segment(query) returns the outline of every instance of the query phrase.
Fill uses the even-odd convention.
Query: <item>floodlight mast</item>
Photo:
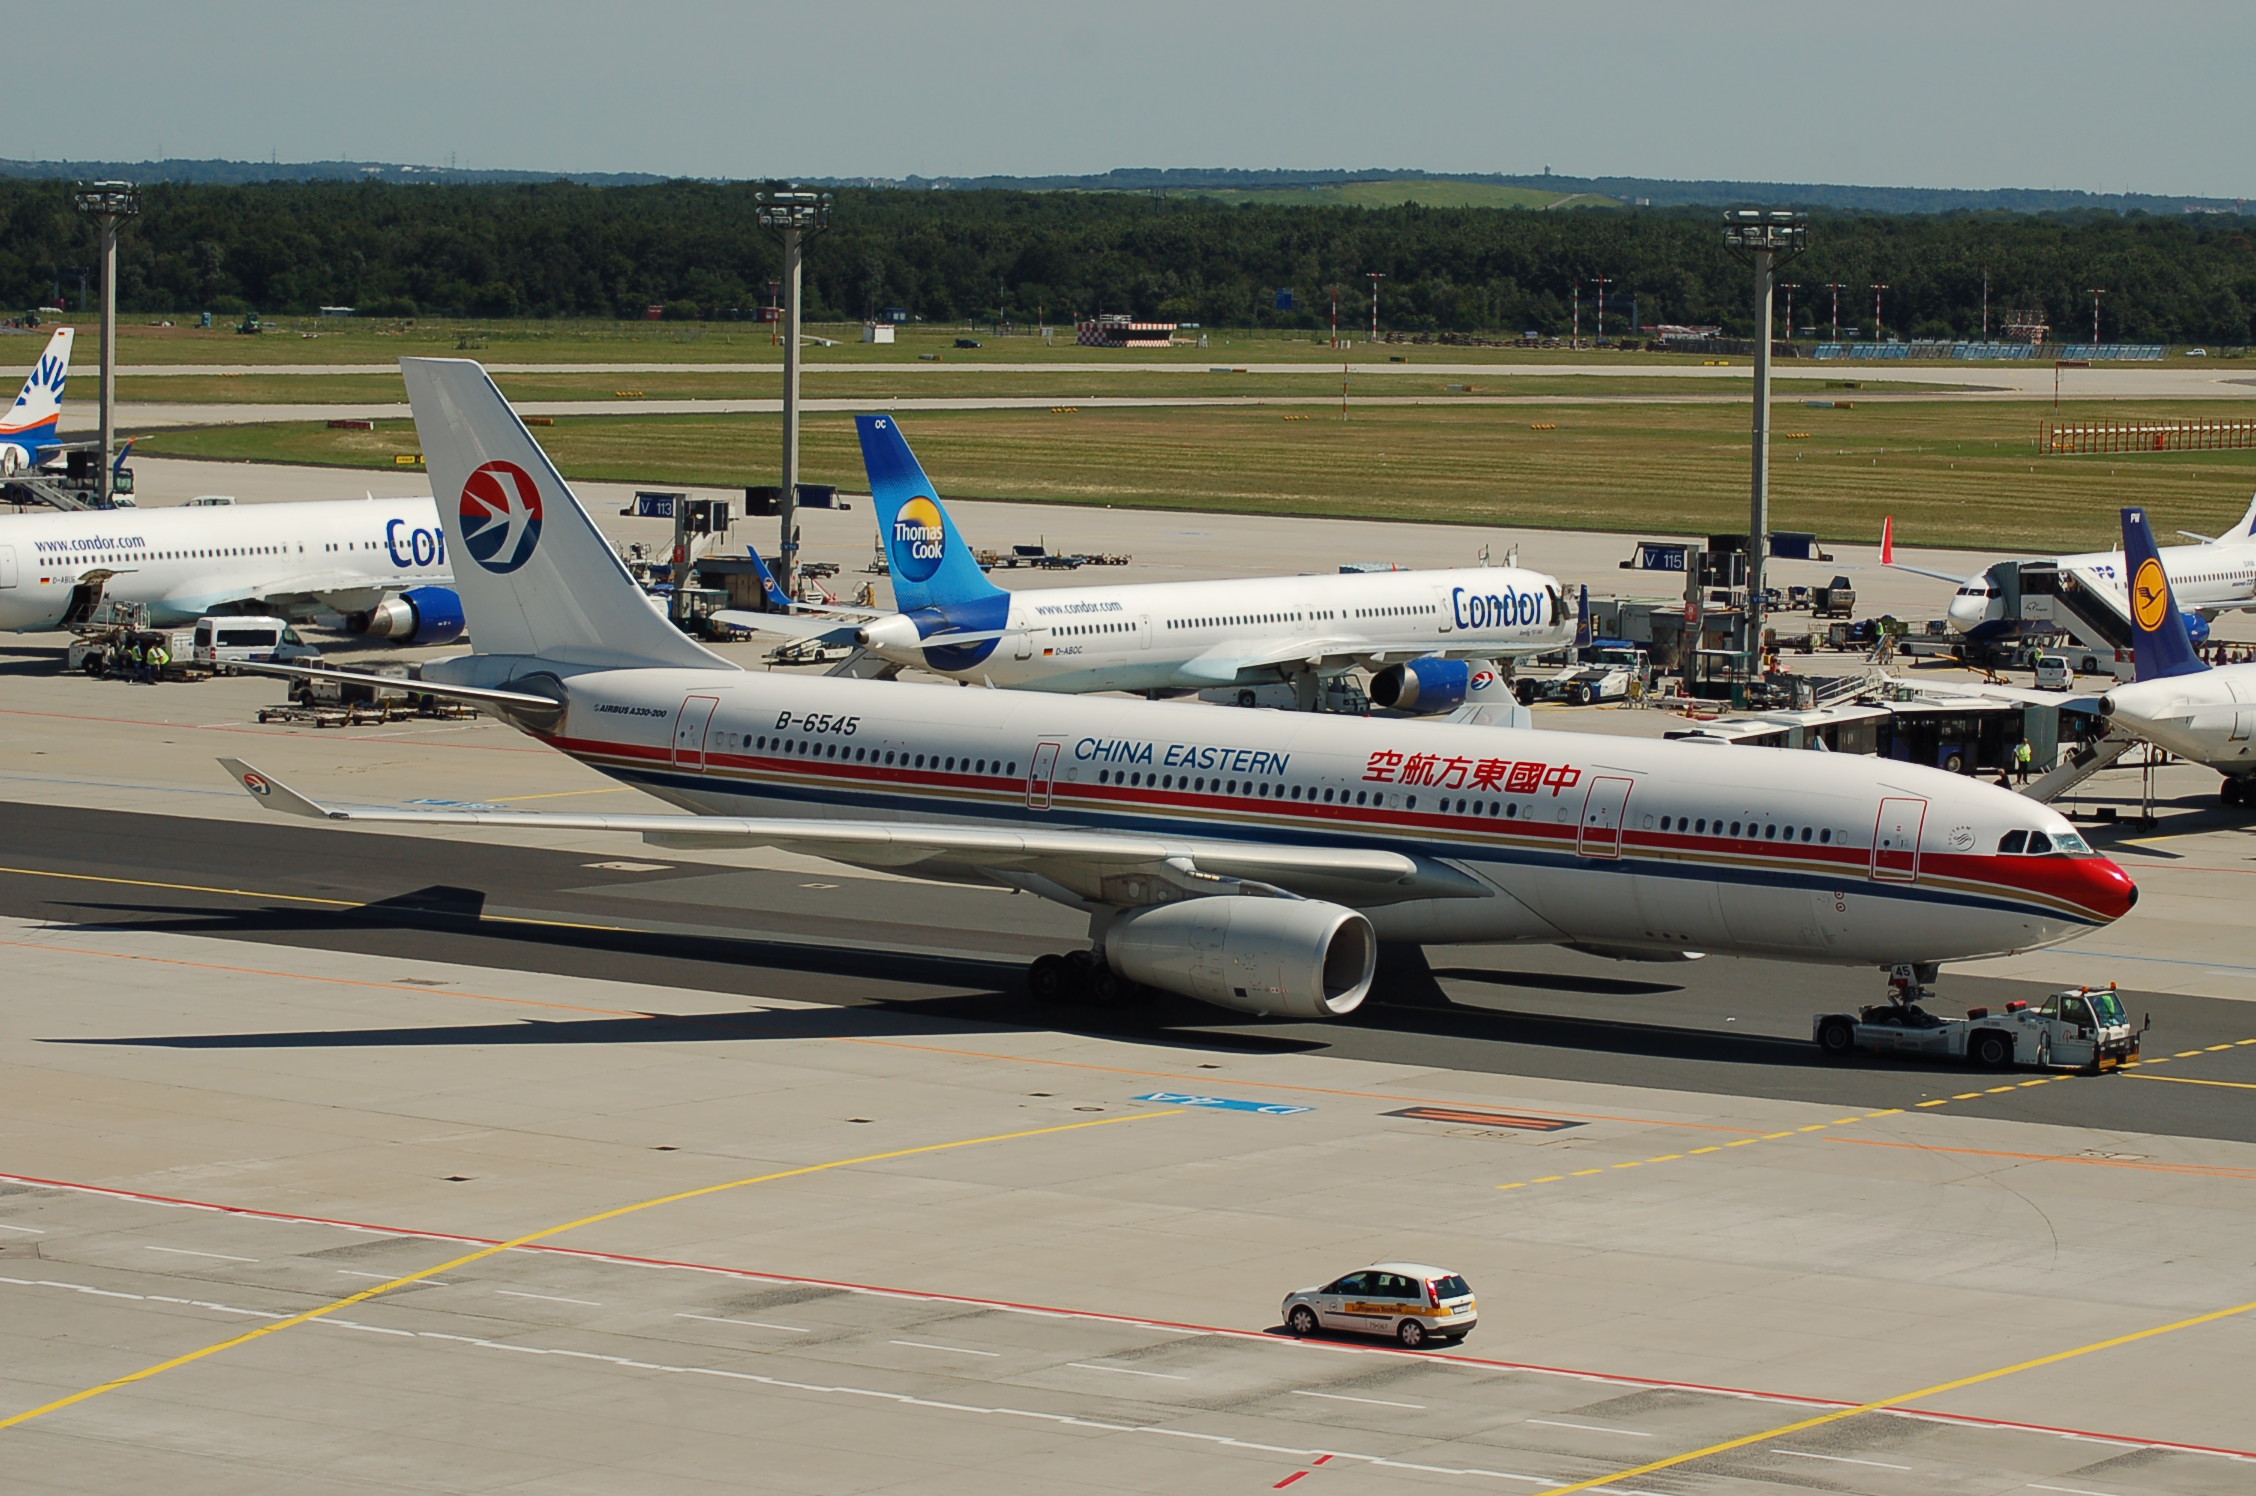
[[[114,448],[116,271],[117,228],[119,220],[140,214],[140,197],[135,183],[102,180],[74,189],[74,205],[80,213],[95,220],[100,238],[102,291],[99,404],[101,458],[95,496],[97,504],[106,507],[112,499],[112,453]]]
[[[800,379],[804,240],[829,226],[833,195],[800,189],[796,183],[778,183],[756,194],[758,223],[782,230],[784,257],[784,376],[782,449],[781,536],[775,574],[778,586],[786,598],[796,598],[798,543],[796,524],[796,497],[799,457]]]
[[[1807,219],[1802,213],[1777,210],[1742,209],[1724,214],[1724,244],[1729,251],[1753,265],[1755,280],[1755,382],[1752,427],[1752,472],[1750,522],[1747,553],[1747,599],[1740,685],[1734,691],[1743,700],[1746,686],[1760,674],[1764,611],[1764,562],[1769,530],[1769,467],[1772,328],[1775,272],[1778,266],[1799,256],[1807,248]]]

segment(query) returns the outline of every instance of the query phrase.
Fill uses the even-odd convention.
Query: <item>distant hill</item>
[[[1313,171],[1173,168],[1127,168],[1086,176],[842,179],[820,184],[914,189],[1124,192],[1219,197],[1230,193],[1248,201],[1389,206],[1408,200],[1435,205],[1549,207],[1573,196],[1660,207],[1765,205],[1888,213],[2110,211],[2161,214],[2242,212],[2247,204],[2236,199],[2015,188],[1969,189],[1667,179],[1427,172],[1400,168]],[[1524,202],[1467,197],[1446,200],[1435,194],[1480,187],[1532,193]],[[1324,196],[1319,189],[1335,189],[1345,196]]]
[[[399,184],[530,183],[564,180],[591,186],[627,186],[651,184],[669,179],[661,175],[630,173],[573,173],[506,170],[475,170],[393,163],[346,161],[287,163],[209,159],[126,162],[76,161],[32,161],[0,159],[0,177],[76,180],[119,180],[140,183],[168,182],[231,185],[279,181],[373,180]]]
[[[1857,212],[1920,214],[1968,211],[2027,213],[2078,211],[2163,214],[2244,212],[2245,200],[2020,188],[1968,189],[1729,181],[1430,172],[1416,169],[1258,170],[1219,168],[1124,168],[1090,175],[801,179],[811,186],[941,191],[996,190],[1161,194],[1271,205],[1394,207],[1413,200],[1426,206],[1528,208],[1637,206],[1674,207],[1766,205]],[[641,186],[674,179],[661,174],[473,169],[370,161],[266,162],[207,159],[128,162],[0,160],[0,177],[238,185],[258,182],[368,180],[400,184],[500,184],[563,181],[598,187]]]

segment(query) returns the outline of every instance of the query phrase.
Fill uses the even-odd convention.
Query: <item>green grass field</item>
[[[1733,406],[1371,407],[1342,422],[1333,413],[1209,407],[1117,411],[916,413],[904,427],[943,494],[954,497],[1621,531],[1720,532],[1745,523],[1748,456],[1745,409]],[[1891,512],[1905,543],[2036,550],[2104,545],[2123,502],[2145,503],[2159,528],[2214,532],[2241,514],[2256,483],[2256,451],[2124,457],[2037,457],[2033,437],[2049,403],[1899,402],[1847,410],[1781,410],[1773,468],[1774,524],[1843,541],[1872,541]],[[775,480],[780,426],[775,416],[565,417],[536,433],[568,476],[611,481],[732,486]],[[138,451],[152,455],[385,467],[417,445],[408,421],[341,433],[310,422],[185,429],[145,437]],[[819,414],[805,419],[804,479],[860,490],[865,482],[850,419]],[[2214,414],[2216,406],[2124,402],[2110,416],[2145,418]]]
[[[1063,404],[1096,397],[1338,397],[1341,375],[1277,373],[1253,363],[1243,373],[1161,368],[1043,373],[964,368],[937,375],[924,366],[812,363],[805,372],[803,390],[811,397],[848,398],[1013,396],[1041,398]],[[1354,394],[1446,399],[1466,394],[1597,398],[1657,395],[1749,398],[1751,375],[1689,382],[1679,377],[1515,374],[1492,378],[1421,375],[1414,366],[1405,371],[1354,377]],[[120,377],[119,400],[126,402],[241,404],[377,402],[404,400],[404,388],[396,372],[362,374],[193,374]],[[496,374],[496,383],[514,401],[609,400],[633,395],[654,400],[781,398],[781,367],[754,372],[710,371],[690,366],[656,374]],[[1774,387],[1782,393],[1821,392],[1823,379],[1777,379]],[[1937,383],[1887,386],[1891,392],[1950,388]]]

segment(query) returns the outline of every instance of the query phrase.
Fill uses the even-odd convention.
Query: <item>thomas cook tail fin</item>
[[[547,662],[598,668],[667,667],[722,670],[734,668],[684,635],[652,608],[578,500],[479,364],[467,360],[405,358],[403,372],[466,618],[482,653],[536,657]]]
[[[2196,656],[2184,616],[2178,608],[2144,510],[2126,507],[2121,513],[2135,654],[2135,678],[2141,680],[2200,673],[2208,668]]]
[[[880,541],[886,554],[897,607],[905,612],[931,606],[944,607],[1002,594],[1002,590],[989,581],[938,499],[936,492],[890,415],[864,415],[856,421],[873,496]]]
[[[59,416],[70,364],[75,332],[70,326],[58,327],[22,386],[12,408],[0,420],[0,442],[22,449],[22,465],[33,465],[40,461],[44,449],[56,445]]]

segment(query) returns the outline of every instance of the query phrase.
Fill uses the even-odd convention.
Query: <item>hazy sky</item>
[[[0,155],[23,158],[281,157],[719,176],[1048,174],[1138,166],[1361,167],[1811,181],[1962,187],[2024,186],[2256,197],[2247,78],[2256,53],[2256,4],[1989,0],[1492,3],[1185,0],[727,3],[698,0],[372,0],[362,4],[261,0],[62,0],[18,46],[0,102]]]

